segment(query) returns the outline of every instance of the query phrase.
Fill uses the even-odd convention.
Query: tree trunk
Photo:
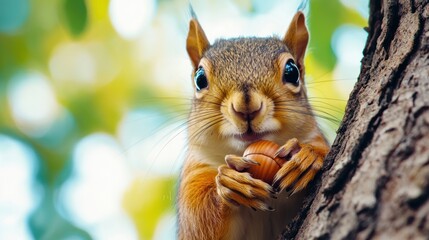
[[[302,213],[288,228],[282,236],[286,239],[429,239],[429,20],[429,0],[372,0],[370,4],[369,35],[364,51],[360,76],[348,103],[344,119],[332,148],[325,162],[324,170],[316,180],[314,186],[314,195],[310,197]]]

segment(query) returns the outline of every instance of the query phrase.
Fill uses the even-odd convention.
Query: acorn
[[[250,159],[259,163],[259,165],[254,165],[245,170],[250,173],[253,178],[259,179],[269,184],[272,184],[274,177],[277,172],[283,165],[287,161],[285,158],[277,157],[276,154],[280,147],[279,145],[273,142],[265,140],[260,140],[249,145],[244,152],[243,157]]]

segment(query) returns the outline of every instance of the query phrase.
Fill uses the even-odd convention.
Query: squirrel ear
[[[198,21],[194,18],[189,21],[191,22],[190,23],[189,30],[186,43],[186,48],[189,56],[195,69],[197,68],[200,61],[204,52],[207,50],[210,45],[210,44],[203,30]]]
[[[309,36],[307,28],[305,24],[305,19],[304,14],[300,11],[298,11],[293,18],[289,27],[283,39],[287,46],[298,63],[303,67],[303,61],[306,49],[308,42]]]

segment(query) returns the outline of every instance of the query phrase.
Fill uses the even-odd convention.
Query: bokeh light
[[[63,185],[60,192],[60,201],[63,205],[66,213],[74,223],[88,231],[96,239],[116,239],[121,236],[125,239],[137,239],[133,226],[121,207],[121,200],[126,188],[130,182],[130,170],[127,165],[121,150],[114,138],[106,134],[100,133],[94,133],[78,142],[74,150],[72,175]]]
[[[0,223],[0,239],[27,239],[31,238],[31,234],[27,222],[30,214],[37,205],[40,198],[40,194],[38,186],[35,180],[38,167],[36,156],[32,149],[18,140],[6,135],[0,134]]]
[[[28,17],[30,5],[28,0],[0,0],[0,32],[9,33],[13,33],[19,30],[19,29],[25,22]]]
[[[52,75],[53,79],[58,86],[64,88],[68,88],[73,85],[76,90],[81,90],[90,87],[95,87],[105,85],[114,79],[117,75],[120,69],[120,65],[116,59],[111,54],[108,47],[98,42],[93,42],[86,44],[82,44],[70,42],[59,45],[54,50],[49,62],[49,68]]]
[[[148,25],[155,13],[156,2],[153,0],[111,0],[109,8],[110,17],[113,25],[116,31],[123,37],[128,39],[132,39],[140,35],[144,29]]]
[[[69,84],[77,84],[77,86],[82,85],[86,87],[92,84],[96,81],[96,63],[94,58],[92,54],[83,46],[79,44],[75,43],[67,43],[57,47],[54,51],[49,63],[50,70],[54,80],[57,81],[69,82]]]
[[[42,136],[48,129],[58,116],[61,108],[56,99],[54,91],[45,76],[39,73],[33,72],[26,73],[19,73],[12,78],[9,89],[9,99],[10,107],[12,110],[12,115],[19,129],[28,134],[34,136]]]

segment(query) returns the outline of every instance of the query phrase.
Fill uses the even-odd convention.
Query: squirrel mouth
[[[259,133],[255,132],[250,129],[246,132],[241,134],[235,135],[235,139],[236,138],[242,141],[249,142],[253,142],[261,139],[267,134],[265,133]]]

